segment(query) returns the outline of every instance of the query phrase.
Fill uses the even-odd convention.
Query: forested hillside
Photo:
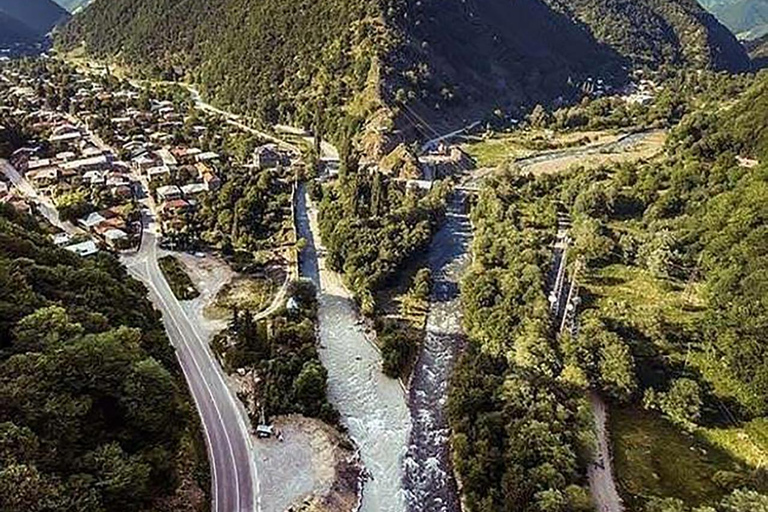
[[[654,512],[711,511],[746,512],[766,509],[768,501],[763,469],[768,403],[768,245],[768,173],[768,77],[763,76],[734,103],[707,102],[685,117],[669,138],[666,155],[655,161],[613,165],[591,170],[577,169],[556,176],[524,177],[513,170],[494,179],[484,190],[472,215],[476,231],[473,266],[462,287],[466,328],[472,344],[456,370],[450,402],[456,465],[464,485],[469,510],[582,510],[589,438],[589,423],[584,417],[587,390],[596,390],[611,401],[611,430],[618,484],[628,510]],[[570,253],[583,261],[578,334],[556,336],[549,319],[545,290],[558,208],[571,214],[574,243]]]
[[[483,117],[496,108],[509,109],[574,94],[588,77],[602,78],[607,83],[622,83],[627,65],[656,68],[665,64],[738,70],[748,66],[746,55],[735,39],[694,1],[648,0],[636,1],[582,0],[575,2],[524,0],[461,1],[457,0],[318,1],[252,0],[118,0],[96,2],[71,22],[60,39],[60,47],[71,50],[81,46],[101,59],[114,57],[149,76],[186,79],[199,83],[209,98],[238,112],[253,114],[267,124],[282,121],[306,127],[319,126],[329,139],[340,141],[367,121],[369,138],[362,136],[367,154],[392,148],[373,139],[396,139],[433,136],[437,131]]]
[[[206,454],[193,406],[171,347],[143,286],[128,277],[116,259],[105,254],[86,261],[53,245],[31,217],[22,216],[6,205],[0,205],[0,434],[0,509],[11,512],[78,510],[99,511],[204,511],[207,501],[203,489],[208,489]]]

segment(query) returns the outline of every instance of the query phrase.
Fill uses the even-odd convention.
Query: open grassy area
[[[680,499],[692,506],[717,501],[728,492],[717,482],[733,474],[746,475],[746,467],[730,454],[717,446],[711,444],[702,436],[684,434],[672,424],[655,414],[639,409],[626,409],[616,408],[611,411],[610,426],[615,463],[615,471],[620,490],[630,510],[640,510],[643,502],[650,496],[671,497]]]
[[[243,276],[234,279],[220,290],[212,304],[205,308],[205,316],[211,319],[224,319],[230,317],[234,307],[241,311],[248,310],[255,314],[264,309],[270,304],[277,289],[276,285],[269,277],[259,278]]]
[[[714,428],[702,430],[702,435],[711,443],[719,447],[738,459],[744,461],[753,467],[765,467],[768,463],[768,418],[758,418],[738,427],[728,428]]]
[[[199,296],[199,291],[195,288],[194,284],[185,269],[183,265],[178,259],[171,255],[161,257],[158,261],[161,269],[175,296],[180,300],[190,300]]]
[[[550,151],[594,145],[605,144],[616,140],[620,136],[610,131],[554,132],[547,130],[523,130],[510,133],[500,133],[482,140],[474,140],[463,145],[462,149],[476,161],[478,167],[495,167],[519,159]]]
[[[697,322],[703,308],[699,285],[654,277],[647,269],[621,264],[614,264],[602,268],[588,278],[585,286],[596,306],[610,314],[610,303],[623,302],[636,313],[660,315],[669,322],[683,325]]]

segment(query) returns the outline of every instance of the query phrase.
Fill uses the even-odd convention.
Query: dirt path
[[[622,512],[624,508],[622,501],[617,490],[613,473],[608,430],[607,425],[607,406],[596,392],[591,392],[589,396],[595,422],[595,430],[597,441],[595,460],[588,468],[588,474],[590,490],[596,505],[597,512]]]

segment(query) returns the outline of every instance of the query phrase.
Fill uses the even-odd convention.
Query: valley
[[[75,16],[46,1],[16,5],[0,6],[0,21],[17,27],[0,38],[0,427],[0,508],[9,512],[61,510],[219,512],[751,512],[767,509],[768,326],[767,229],[768,90],[759,39],[746,47],[694,0],[348,1],[154,0],[62,2]],[[730,0],[713,0],[704,7],[721,16]]]

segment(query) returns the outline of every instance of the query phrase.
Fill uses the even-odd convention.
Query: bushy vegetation
[[[444,213],[446,197],[449,191],[449,183],[438,183],[426,195],[406,187],[405,183],[389,179],[380,173],[360,170],[344,174],[337,184],[327,187],[320,205],[319,218],[321,236],[328,253],[328,261],[332,269],[342,272],[366,314],[373,313],[375,306],[372,292],[384,285],[402,266],[410,258],[426,248]]]
[[[687,114],[670,136],[666,155],[656,160],[573,172],[533,179],[511,172],[493,180],[484,190],[472,216],[477,233],[473,249],[476,260],[462,287],[470,349],[459,363],[452,387],[450,407],[456,463],[471,510],[552,510],[550,499],[560,500],[559,511],[576,508],[569,500],[584,477],[587,421],[583,399],[587,389],[597,389],[619,407],[646,407],[648,416],[674,430],[708,438],[711,429],[733,429],[768,414],[767,360],[768,306],[766,212],[768,96],[763,76],[726,109],[707,106]],[[641,481],[622,482],[622,491],[633,507],[650,511],[688,511],[697,506],[710,506],[706,510],[757,510],[765,506],[763,470],[744,463],[730,445],[727,453],[721,453],[717,469],[705,468],[675,486],[645,486]],[[573,220],[571,256],[581,258],[583,295],[578,334],[554,339],[544,291],[557,204],[569,211]],[[533,435],[536,420],[548,426],[547,435]],[[706,486],[701,494],[685,486]],[[753,443],[745,433],[740,443]]]
[[[185,510],[206,508],[199,489],[208,489],[206,458],[193,408],[171,347],[155,311],[146,298],[146,290],[129,276],[114,258],[104,253],[86,261],[53,246],[31,218],[21,216],[0,204],[0,431],[0,502],[4,511],[90,510],[95,511],[167,510],[183,484],[188,491],[197,487],[197,496],[184,494]]]
[[[194,285],[183,264],[174,255],[167,255],[158,259],[158,263],[168,283],[177,299],[182,300],[190,300],[199,296],[199,292]]]
[[[545,181],[505,175],[486,186],[472,214],[476,235],[473,247],[474,263],[462,283],[462,299],[465,310],[465,327],[471,342],[467,351],[459,360],[452,382],[449,403],[449,416],[453,433],[454,463],[462,482],[468,510],[478,511],[495,510],[544,511],[553,510],[592,510],[585,484],[585,465],[591,449],[591,429],[589,409],[583,389],[583,377],[573,365],[567,364],[553,334],[546,296],[546,277],[551,257],[548,247],[554,235],[556,217],[554,203],[547,197],[548,185]]]
[[[315,291],[311,283],[303,281],[292,283],[285,295],[292,299],[287,307],[264,320],[256,321],[249,310],[240,311],[235,309],[228,329],[215,337],[214,348],[222,357],[225,366],[230,372],[239,369],[254,370],[255,400],[259,407],[251,411],[255,425],[259,420],[260,406],[264,407],[265,413],[270,416],[294,413],[320,418],[331,423],[336,422],[338,414],[326,398],[327,372],[320,362],[317,351],[315,333],[316,311],[317,307]]]

